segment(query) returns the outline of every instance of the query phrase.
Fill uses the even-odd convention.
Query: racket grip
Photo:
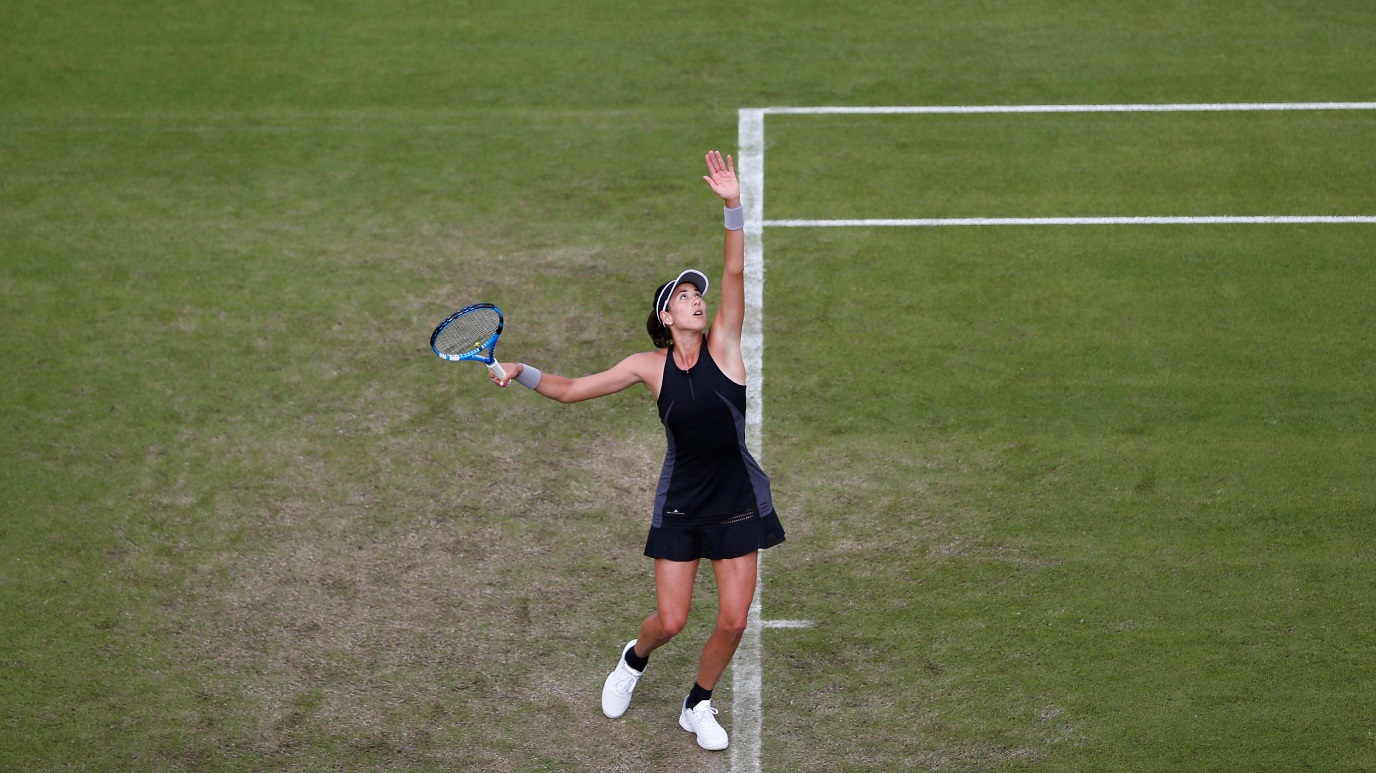
[[[494,360],[493,362],[487,365],[487,366],[491,373],[499,379],[507,379],[506,373],[499,363]]]

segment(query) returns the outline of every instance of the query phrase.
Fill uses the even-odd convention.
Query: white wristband
[[[744,224],[743,207],[738,206],[734,208],[724,207],[724,225],[727,230],[743,230]]]
[[[532,390],[536,389],[541,380],[542,375],[541,371],[532,366],[522,363],[522,373],[514,379],[518,383]]]

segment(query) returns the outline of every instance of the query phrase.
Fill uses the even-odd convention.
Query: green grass
[[[609,724],[594,705],[607,657],[653,604],[649,563],[638,556],[663,439],[645,390],[568,408],[488,386],[482,369],[442,363],[425,350],[429,330],[458,302],[499,303],[510,321],[498,352],[570,375],[602,368],[643,346],[643,298],[670,269],[716,265],[721,230],[700,174],[706,148],[734,149],[737,108],[773,105],[1372,100],[1376,15],[1362,2],[1007,4],[410,4],[71,4],[11,9],[0,37],[0,421],[0,770],[578,770],[729,769],[727,756],[702,754],[672,720],[712,614],[703,606],[680,642],[659,653],[626,719]],[[772,230],[767,233],[765,457],[790,540],[766,556],[765,617],[816,620],[817,628],[764,630],[764,770],[1364,769],[1376,763],[1371,642],[1376,315],[1367,226]],[[768,217],[931,217],[1154,214],[1372,214],[1370,118],[1358,113],[1276,115],[769,117]]]
[[[1282,111],[1278,112],[1229,112],[839,116],[769,116],[766,129],[768,177],[786,182],[768,186],[769,219],[973,217],[1300,215],[1366,215],[1376,210],[1367,176],[1376,159],[1368,140],[1376,126],[1372,111]],[[872,150],[876,144],[889,150],[881,155]]]
[[[1361,288],[1372,279],[1353,231],[1309,230],[1304,266],[1294,266],[1284,239],[1249,229],[1023,229],[770,233],[766,254],[787,254],[798,271],[774,271],[769,280],[770,338],[769,394],[789,406],[854,406],[842,411],[789,411],[772,404],[768,435],[771,458],[789,472],[781,490],[803,490],[804,534],[769,565],[778,578],[765,596],[774,615],[826,620],[811,646],[830,653],[824,630],[851,630],[866,653],[839,670],[833,660],[796,659],[799,681],[847,704],[895,758],[982,764],[968,751],[929,747],[932,738],[961,738],[989,753],[1047,768],[1358,767],[1372,755],[1364,724],[1373,709],[1361,697],[1376,676],[1359,654],[1370,636],[1369,470],[1371,306]],[[871,378],[837,375],[832,353],[808,343],[839,336],[861,338]],[[850,686],[872,681],[879,697]],[[877,320],[874,307],[902,311]],[[909,685],[896,694],[878,682]],[[813,716],[795,718],[800,734]]]

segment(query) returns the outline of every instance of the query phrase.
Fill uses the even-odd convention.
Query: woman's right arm
[[[576,378],[571,378],[543,371],[534,391],[544,396],[562,403],[572,403],[609,395],[622,391],[638,383],[646,383],[658,395],[658,385],[655,376],[662,372],[662,358],[656,363],[656,354],[652,352],[643,352],[628,357],[606,371]],[[502,380],[492,376],[493,383],[503,388],[522,375],[525,368],[524,364],[502,364],[508,378]]]

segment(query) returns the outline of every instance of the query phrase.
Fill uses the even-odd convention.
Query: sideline
[[[745,223],[745,281],[746,311],[742,339],[742,352],[750,382],[747,398],[746,442],[753,455],[762,465],[763,375],[763,280],[764,112],[744,109],[739,112],[737,165]],[[761,550],[754,597],[748,615],[747,626],[732,663],[731,770],[743,773],[758,773],[761,769],[762,693],[762,603],[764,564]]]

